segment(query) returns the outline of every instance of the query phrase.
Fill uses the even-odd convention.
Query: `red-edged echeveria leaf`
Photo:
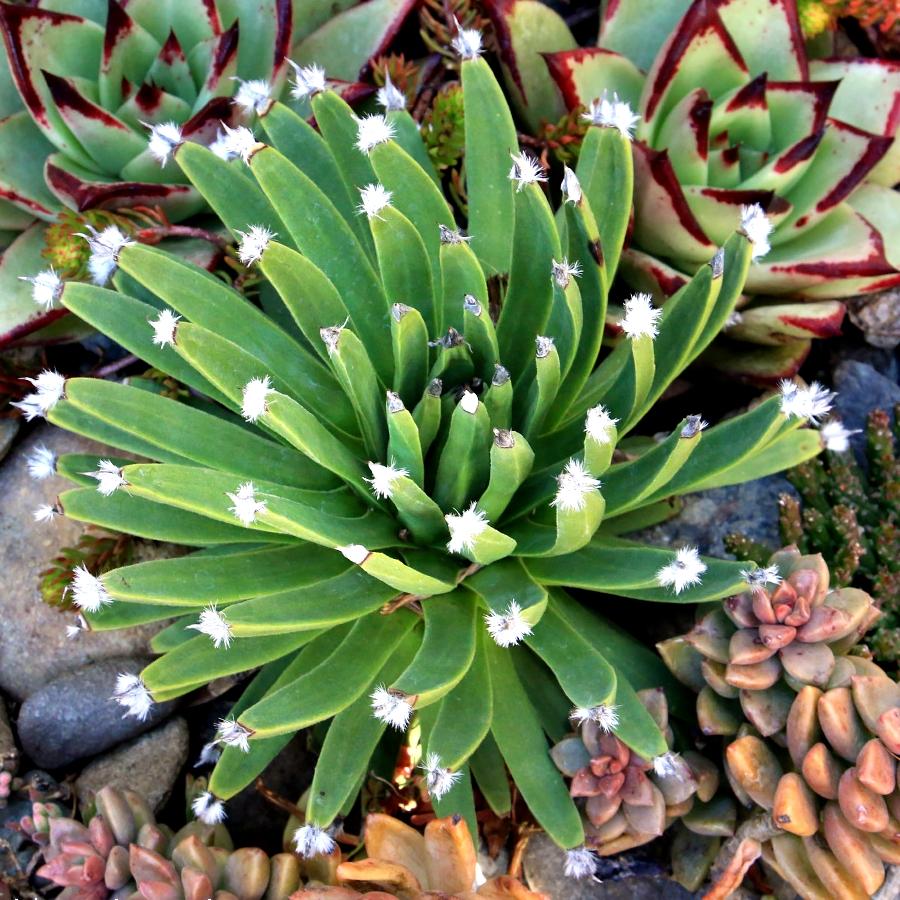
[[[219,0],[219,6],[223,11],[225,27],[232,24],[231,17],[235,16],[238,23],[242,21],[246,24],[241,28],[238,54],[237,73],[244,80],[265,79],[280,83],[286,70],[286,59],[291,53],[293,7],[292,0]],[[248,28],[246,23],[252,20],[253,26]],[[298,8],[302,13],[303,5],[298,3]]]
[[[731,338],[756,344],[778,346],[799,339],[839,337],[845,312],[843,304],[837,301],[817,301],[819,302],[760,305],[743,311],[737,323],[727,329],[726,334]]]
[[[216,96],[230,96],[234,87],[232,79],[236,78],[239,40],[239,23],[235,22],[231,27],[213,40],[210,57],[207,66],[206,54],[201,52],[206,49],[204,44],[198,44],[190,54],[189,63],[195,78],[202,77],[204,73],[206,77],[194,106],[203,105]]]
[[[43,74],[47,71],[66,76],[95,78],[100,62],[103,40],[103,28],[79,17],[3,3],[0,7],[0,26],[16,84],[22,99],[38,127],[53,144],[84,165],[91,165],[91,159],[65,125],[56,108]]]
[[[683,188],[683,195],[689,208],[711,240],[718,245],[724,244],[727,239],[740,225],[742,207],[758,203],[767,213],[772,221],[776,223],[791,211],[790,204],[774,196],[772,192],[743,190],[727,190],[710,187],[687,186]]]
[[[588,105],[606,92],[611,96],[615,94],[636,109],[638,105],[644,81],[644,74],[626,57],[602,48],[590,47],[544,54],[544,59],[550,73],[561,92],[564,103],[569,110]]]
[[[198,193],[190,186],[182,184],[154,184],[135,182],[126,182],[109,179],[77,166],[60,153],[52,155],[46,162],[45,175],[48,186],[61,201],[72,208],[80,210],[95,208],[111,209],[141,205],[152,206],[162,206],[173,221],[178,221],[195,214],[203,208],[204,204]]]
[[[900,270],[900,194],[896,190],[872,183],[866,183],[853,193],[848,203],[859,213],[880,233],[884,242],[884,251],[888,260],[896,269]]]
[[[147,122],[183,121],[191,115],[191,106],[184,100],[166,92],[154,85],[143,84],[127,98],[117,111],[118,117],[136,130],[146,131],[142,123]]]
[[[766,72],[772,80],[804,80],[809,77],[805,45],[797,14],[796,0],[717,0],[716,5],[722,20],[732,35],[753,77]]]
[[[639,246],[653,254],[699,263],[708,260],[717,247],[709,238],[690,208],[666,152],[652,150],[640,141],[634,143],[635,181],[635,213],[634,236]]]
[[[704,87],[712,97],[716,97],[749,81],[747,68],[735,43],[718,14],[713,3],[704,0],[693,5],[678,25],[660,52],[648,73],[641,104],[644,118],[638,129],[638,135],[653,141],[662,120],[691,90]]]
[[[604,9],[598,42],[599,46],[623,55],[644,72],[650,68],[660,49],[690,5],[690,0],[608,0],[603,5]]]
[[[34,124],[27,112],[21,111],[0,121],[0,197],[22,210],[26,218],[52,219],[60,208],[59,201],[48,191],[43,176],[45,159],[55,150]]]
[[[795,377],[808,356],[812,341],[799,339],[776,347],[766,346],[755,346],[749,343],[725,341],[716,342],[701,358],[703,362],[737,379],[763,387],[776,385],[782,379]]]
[[[102,59],[97,82],[100,102],[106,109],[113,110],[123,101],[123,82],[142,83],[160,47],[156,39],[130,17],[118,2],[110,0],[103,45]]]
[[[721,136],[732,145],[738,144],[761,151],[767,151],[771,143],[772,129],[766,98],[767,77],[764,73],[745,84],[714,99],[714,106],[712,111],[709,132],[714,141]]]
[[[195,84],[183,49],[174,30],[153,61],[146,75],[147,80],[163,90],[180,98],[191,104],[195,102],[197,93]]]
[[[501,64],[513,104],[532,129],[537,128],[542,121],[556,122],[566,111],[562,97],[552,79],[548,77],[544,55],[576,50],[577,45],[563,19],[555,12],[537,0],[485,0],[485,7],[491,19],[498,44]]]
[[[658,145],[666,148],[672,168],[682,185],[701,185],[708,182],[708,153],[710,120],[713,103],[704,88],[697,88],[686,95],[661,124],[657,139]]]
[[[373,58],[385,52],[409,14],[416,5],[416,0],[369,0],[367,2],[333,16],[318,29],[295,45],[292,58],[300,65],[316,63],[324,68],[330,77],[354,82],[366,69]]]
[[[883,236],[861,215],[845,202],[834,209],[814,227],[800,234],[791,241],[775,244],[769,254],[752,265],[745,288],[750,293],[789,294],[820,299],[845,297],[857,293],[885,288],[900,282],[900,274],[887,259]]]
[[[862,57],[850,59],[817,60],[811,61],[811,77],[817,81],[823,80],[840,82],[829,110],[832,116],[871,133],[894,137],[900,127],[900,61]],[[900,181],[900,142],[895,139],[892,146],[875,168],[869,174],[867,180],[890,187]]]

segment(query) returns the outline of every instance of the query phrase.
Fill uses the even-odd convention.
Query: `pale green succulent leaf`
[[[322,825],[332,822],[346,802],[355,796],[357,784],[368,773],[370,760],[387,726],[372,714],[369,697],[364,693],[334,718],[324,739],[308,796],[306,811],[306,821]],[[409,663],[419,646],[416,633],[407,632],[375,679],[373,684],[391,684]]]
[[[154,635],[150,642],[150,646],[154,653],[161,655],[182,645],[196,636],[196,632],[188,627],[196,622],[196,613],[192,610],[189,614],[183,615]],[[127,610],[140,609],[140,604],[123,604],[122,609]],[[171,615],[171,607],[161,607],[166,618]]]
[[[490,473],[488,485],[477,504],[478,508],[484,512],[489,521],[497,521],[505,511],[510,501],[529,475],[534,461],[534,453],[525,438],[517,432],[513,431],[496,436],[491,446],[490,455]]]
[[[670,0],[662,5],[654,0],[630,0],[626,3],[618,3],[608,0],[604,3],[598,46],[622,54],[630,60],[640,69],[649,69],[655,57],[689,6],[692,0]]]
[[[771,81],[798,81],[808,78],[805,56],[802,49],[803,37],[797,15],[796,4],[790,0],[728,0],[718,5],[718,13],[736,44],[752,76],[765,72]]]
[[[474,296],[482,308],[483,314],[490,314],[487,283],[482,269],[474,252],[467,242],[441,244],[440,251],[441,282],[443,297],[441,324],[442,334],[451,326],[459,332],[465,331],[464,298],[468,295]],[[486,377],[494,373],[484,373]]]
[[[531,700],[517,675],[511,658],[512,654],[527,652],[515,648],[503,649],[489,641],[487,649],[491,680],[497,702],[494,707],[491,732],[522,796],[537,821],[553,840],[564,847],[574,847],[583,844],[584,836],[580,815],[560,774],[550,758],[545,736]]]
[[[429,154],[428,149],[422,139],[419,124],[408,110],[385,110],[385,117],[393,126],[395,130],[394,139],[400,147],[410,155],[432,179],[440,190],[441,184],[441,179]]]
[[[19,111],[0,121],[0,186],[3,190],[3,198],[17,205],[24,219],[24,224],[10,225],[20,231],[35,217],[50,221],[60,209],[59,201],[49,190],[44,180],[44,161],[55,150],[25,111]]]
[[[240,722],[261,738],[290,733],[335,715],[356,700],[369,686],[405,636],[417,623],[417,618],[403,609],[387,617],[374,613],[357,620],[346,637],[327,659],[292,682],[265,697],[241,715]],[[340,692],[333,689],[334,678],[339,671],[342,684]]]
[[[490,67],[482,58],[462,61],[461,77],[467,114],[465,121],[466,159],[466,183],[469,199],[468,218],[473,250],[489,273],[504,273],[510,269],[510,249],[507,237],[513,230],[514,214],[513,188],[509,178],[510,156],[518,150],[518,138],[509,109]]]

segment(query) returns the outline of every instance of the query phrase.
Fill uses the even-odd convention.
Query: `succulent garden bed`
[[[528,0],[303,0],[36,0],[0,3],[5,65],[0,68],[0,551],[5,573],[0,617],[0,895],[78,900],[303,900],[358,897],[893,897],[900,881],[900,423],[900,143],[900,21],[891,3],[832,0],[619,0],[561,5]]]

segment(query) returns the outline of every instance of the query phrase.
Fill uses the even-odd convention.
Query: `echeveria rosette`
[[[684,283],[684,276],[740,222],[742,208],[759,202],[772,220],[771,250],[752,264],[745,291],[767,299],[750,307],[726,332],[733,339],[776,347],[767,357],[774,368],[766,373],[766,353],[747,361],[747,374],[781,375],[795,371],[811,338],[838,334],[843,310],[833,298],[886,289],[900,283],[900,196],[890,188],[900,179],[900,143],[895,141],[900,105],[900,67],[896,62],[864,58],[808,60],[793,0],[701,0],[658,3],[653,0],[627,0],[606,4],[597,47],[579,48],[563,38],[555,13],[530,0],[494,4],[510,87],[533,127],[543,118],[555,122],[565,110],[586,107],[605,94],[627,101],[640,117],[635,132],[635,215],[630,249],[626,250],[624,272],[639,287],[664,295]],[[794,298],[813,301],[799,307]]]
[[[225,801],[251,782],[299,728],[330,720],[296,845],[310,854],[328,846],[370,769],[370,757],[387,729],[421,726],[426,786],[437,812],[473,816],[472,776],[499,815],[510,811],[506,766],[536,818],[560,845],[583,853],[582,820],[547,749],[567,731],[569,711],[617,706],[616,738],[647,761],[667,754],[666,737],[635,691],[667,683],[677,711],[679,688],[650,651],[594,614],[568,587],[658,602],[703,602],[729,595],[741,586],[741,564],[699,557],[696,548],[654,549],[619,536],[670,514],[673,495],[768,474],[818,453],[822,438],[804,425],[827,407],[828,393],[791,384],[748,412],[713,427],[690,415],[660,441],[639,442],[614,459],[615,448],[722,327],[740,294],[752,251],[748,237],[734,233],[661,312],[642,294],[626,301],[618,346],[601,353],[607,294],[629,219],[632,157],[629,142],[617,128],[590,127],[576,172],[567,173],[564,205],[554,214],[543,188],[548,173],[518,148],[512,116],[473,33],[458,39],[466,119],[468,223],[463,233],[439,187],[408,111],[358,117],[334,90],[317,90],[310,102],[319,131],[278,101],[260,112],[247,162],[226,162],[198,143],[181,143],[172,158],[240,242],[239,256],[268,282],[270,316],[218,279],[161,250],[129,241],[111,259],[117,290],[67,282],[60,301],[72,312],[205,398],[189,405],[130,386],[94,379],[41,377],[22,409],[146,458],[62,456],[52,467],[79,485],[58,498],[62,514],[119,530],[201,548],[187,556],[81,577],[72,599],[96,630],[179,617],[153,641],[159,656],[139,677],[125,676],[116,695],[129,715],[145,716],[151,703],[183,695],[215,678],[259,668],[216,736],[221,751],[201,813],[218,818]]]
[[[766,567],[747,572],[747,589],[702,615],[691,632],[658,645],[664,660],[681,681],[699,691],[695,709],[707,754],[717,736],[723,739],[725,770],[731,790],[757,825],[755,831],[735,822],[734,806],[715,800],[692,822],[689,816],[674,846],[682,848],[681,875],[692,888],[701,882],[718,847],[718,836],[731,836],[713,867],[717,880],[712,896],[725,897],[738,887],[747,869],[759,857],[785,879],[804,900],[872,897],[885,881],[885,867],[900,862],[900,795],[896,762],[900,749],[900,686],[862,651],[861,641],[880,613],[869,595],[853,588],[830,589],[830,573],[822,557],[789,547],[773,555]]]

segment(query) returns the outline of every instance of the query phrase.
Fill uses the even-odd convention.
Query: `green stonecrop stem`
[[[640,293],[627,300],[614,338],[604,344],[604,309],[630,212],[631,154],[627,129],[595,125],[576,171],[565,172],[565,210],[554,216],[542,165],[517,148],[508,109],[474,32],[458,35],[466,122],[469,234],[463,234],[420,154],[400,145],[392,118],[356,115],[338,95],[304,74],[320,134],[281,103],[268,104],[256,123],[270,144],[244,134],[246,153],[226,163],[196,142],[174,148],[173,158],[238,241],[240,259],[265,277],[265,312],[216,277],[166,252],[128,241],[106,255],[112,287],[70,283],[61,290],[65,307],[193,391],[189,403],[163,396],[141,381],[128,385],[43,373],[21,407],[58,425],[122,449],[124,457],[67,456],[34,462],[39,472],[58,471],[76,484],[58,499],[61,513],[96,525],[195,547],[187,556],[126,566],[101,575],[78,572],[71,595],[93,630],[178,618],[153,641],[160,656],[116,693],[127,714],[145,717],[154,703],[188,694],[216,678],[257,671],[219,730],[210,790],[217,804],[248,786],[298,729],[329,721],[297,847],[314,854],[352,806],[385,730],[418,722],[425,753],[425,786],[440,814],[473,815],[472,779],[498,814],[509,812],[508,772],[537,820],[562,847],[584,854],[581,816],[546,751],[568,728],[567,715],[602,721],[643,760],[668,759],[666,737],[636,697],[639,690],[664,687],[674,715],[689,715],[691,703],[652,652],[604,620],[596,608],[611,598],[695,604],[729,597],[745,584],[741,564],[701,557],[695,548],[655,549],[620,536],[668,514],[673,496],[772,473],[817,454],[822,441],[807,425],[828,413],[829,392],[788,382],[776,396],[717,426],[690,415],[661,440],[621,444],[682,370],[706,348],[735,307],[751,263],[751,241],[736,232],[661,309]]]

